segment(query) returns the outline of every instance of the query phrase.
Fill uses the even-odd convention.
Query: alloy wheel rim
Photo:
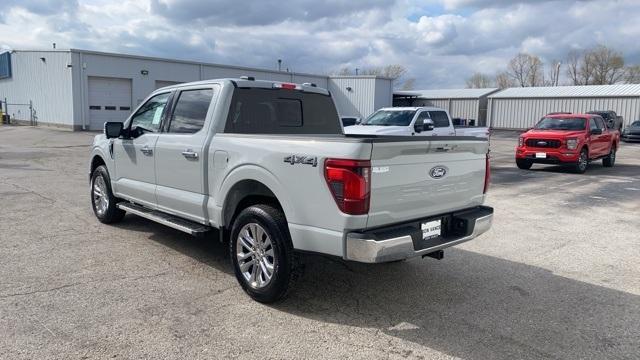
[[[96,211],[100,216],[104,214],[108,208],[109,202],[106,192],[106,185],[104,180],[102,176],[97,176],[94,182],[92,192],[93,196],[93,200]]]
[[[251,287],[256,289],[263,288],[269,284],[273,278],[276,261],[273,245],[269,236],[262,226],[256,223],[249,223],[242,227],[238,235],[236,242],[236,254],[239,268],[243,277]]]
[[[579,165],[581,169],[585,169],[587,165],[587,160],[586,155],[583,151],[580,156],[579,163]]]

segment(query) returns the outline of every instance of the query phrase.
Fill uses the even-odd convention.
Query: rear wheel
[[[110,178],[106,167],[103,165],[96,168],[92,174],[91,183],[91,193],[92,207],[95,215],[100,222],[107,224],[121,221],[125,214],[125,211],[117,208],[117,202],[120,200],[114,196],[111,187]]]
[[[242,210],[234,222],[229,243],[231,260],[237,280],[245,292],[254,300],[264,303],[274,302],[285,297],[298,276],[298,267],[287,225],[286,219],[281,211],[269,205],[255,205]]]
[[[612,146],[609,153],[607,157],[603,158],[603,166],[606,167],[613,167],[615,163],[616,157],[616,150],[614,146]]]
[[[588,165],[588,150],[584,147],[581,151],[578,159],[574,166],[574,170],[575,172],[580,174],[585,173]]]
[[[527,170],[531,168],[533,163],[532,162],[532,161],[524,159],[516,159],[517,168]]]

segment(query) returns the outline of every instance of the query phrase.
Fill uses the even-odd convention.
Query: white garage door
[[[131,99],[132,97],[132,86],[131,79],[110,78],[96,77],[89,77],[88,84],[89,116],[91,130],[102,130],[105,122],[112,121],[124,121],[132,111]]]
[[[160,80],[156,80],[155,83],[155,89],[157,89],[168,86],[176,85],[181,83],[182,82],[168,81]]]

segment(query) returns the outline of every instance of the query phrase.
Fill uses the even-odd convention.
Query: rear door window
[[[450,125],[449,119],[445,111],[429,111],[430,117],[434,123],[434,127],[439,128],[445,127],[449,127]]]
[[[169,133],[178,133],[189,134],[198,132],[204,125],[206,117],[213,95],[213,89],[199,89],[195,90],[185,90],[181,91],[176,102],[170,122],[168,130]]]
[[[225,133],[264,134],[342,134],[340,119],[330,96],[321,94],[285,89],[237,88],[234,92],[225,128]]]

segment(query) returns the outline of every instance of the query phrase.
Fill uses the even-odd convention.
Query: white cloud
[[[265,0],[247,5],[244,1],[198,0],[122,0],[115,2],[106,0],[64,1],[6,0],[0,12],[0,47],[25,48],[49,48],[54,41],[61,48],[80,48],[273,68],[278,57],[292,70],[322,73],[348,66],[361,68],[396,63],[406,65],[419,87],[441,87],[464,86],[464,79],[476,71],[492,73],[502,70],[510,58],[520,51],[535,53],[546,61],[563,58],[569,49],[590,47],[600,42],[623,51],[628,61],[640,63],[640,49],[637,45],[640,29],[636,20],[640,14],[640,2],[629,0],[560,1],[440,0],[427,2],[414,0],[328,1],[303,0],[292,2]]]

